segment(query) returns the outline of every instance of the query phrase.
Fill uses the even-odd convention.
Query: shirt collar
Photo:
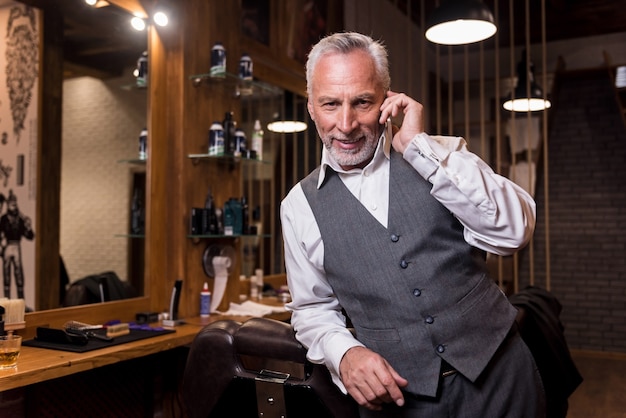
[[[341,168],[331,156],[325,146],[323,146],[322,151],[321,166],[317,186],[318,190],[321,187],[326,177],[326,171],[328,167],[338,173],[360,173],[364,169],[357,168],[347,171]],[[375,164],[379,164],[379,161],[383,158],[389,159],[391,146],[391,138],[386,138],[385,131],[379,136],[379,141],[372,159],[365,168],[372,166]]]

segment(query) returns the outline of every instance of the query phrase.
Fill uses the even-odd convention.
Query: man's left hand
[[[379,123],[384,124],[387,119],[399,115],[401,111],[403,114],[403,121],[400,129],[394,132],[392,144],[393,148],[397,151],[403,153],[409,143],[416,135],[424,132],[423,114],[424,110],[423,105],[403,93],[398,93],[389,91],[386,98],[380,108],[381,114]]]

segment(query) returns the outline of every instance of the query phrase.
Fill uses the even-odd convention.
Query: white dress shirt
[[[424,133],[415,136],[402,156],[414,167],[416,171],[433,185],[431,195],[449,209],[464,226],[464,238],[470,245],[498,255],[509,255],[525,245],[532,236],[535,220],[535,204],[532,198],[519,186],[496,173],[476,155],[468,152],[465,139],[458,137],[430,136]],[[284,242],[287,279],[293,299],[286,308],[292,312],[292,324],[297,333],[298,340],[308,348],[307,358],[312,362],[327,365],[334,382],[345,393],[345,388],[339,378],[339,364],[346,351],[352,347],[361,345],[345,327],[345,317],[324,272],[324,245],[314,216],[299,182],[287,195],[281,205],[281,219]],[[387,227],[389,186],[389,152],[391,143],[383,134],[372,160],[365,168],[346,171],[341,169],[324,147],[318,186],[322,184],[328,165],[333,169],[351,192],[383,226]]]

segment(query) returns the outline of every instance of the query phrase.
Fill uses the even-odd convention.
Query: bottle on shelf
[[[229,236],[234,235],[234,219],[235,217],[234,212],[231,206],[231,201],[229,200],[224,204],[223,213],[223,234]]]
[[[226,50],[221,42],[216,42],[211,50],[211,59],[210,76],[213,78],[225,78],[226,74]]]
[[[222,125],[219,121],[212,122],[209,133],[208,155],[215,156],[223,156],[225,144],[224,139],[224,129]]]
[[[235,134],[235,149],[233,155],[236,157],[240,157],[245,154],[247,146],[246,143],[246,137],[245,132],[241,129],[236,129]]]
[[[207,229],[202,233],[207,233],[211,235],[215,235],[219,233],[218,228],[218,224],[216,210],[214,202],[213,196],[209,188],[205,201],[205,214],[207,222]]]
[[[139,160],[146,160],[147,158],[147,151],[148,133],[147,128],[144,127],[141,131],[139,137],[139,149],[138,156]]]
[[[233,235],[241,235],[243,232],[242,228],[243,224],[242,215],[242,206],[240,200],[236,198],[232,197],[228,200],[228,205],[232,212],[233,218]]]
[[[236,148],[236,136],[235,138],[236,130],[236,123],[234,119],[234,113],[231,111],[225,113],[224,120],[222,124],[224,133],[224,154],[233,156]]]
[[[243,195],[240,201],[242,216],[241,215],[242,221],[242,234],[246,235],[250,234],[249,221],[249,209],[246,197],[244,196]]]
[[[148,52],[144,51],[139,58],[137,62],[135,73],[136,77],[136,83],[137,87],[142,88],[147,87],[148,83]]]
[[[251,137],[251,149],[256,153],[256,157],[258,160],[262,160],[263,152],[263,140],[264,132],[261,126],[260,120],[256,119],[254,123],[253,130]]]
[[[205,318],[210,316],[210,305],[211,293],[209,290],[207,282],[204,282],[203,288],[200,294],[200,316]]]
[[[247,53],[243,53],[240,59],[239,64],[238,72],[239,82],[239,90],[240,94],[244,95],[248,95],[252,94],[253,68],[253,63],[251,57]]]

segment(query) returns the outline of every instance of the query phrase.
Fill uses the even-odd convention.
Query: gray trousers
[[[364,408],[360,408],[360,416],[364,418],[493,418],[501,417],[512,418],[545,418],[546,401],[542,381],[531,353],[517,331],[513,332],[501,345],[487,367],[476,382],[472,383],[458,372],[442,378],[438,396],[434,398],[405,394],[405,406],[400,408],[393,404],[385,405],[382,411],[371,411]]]

